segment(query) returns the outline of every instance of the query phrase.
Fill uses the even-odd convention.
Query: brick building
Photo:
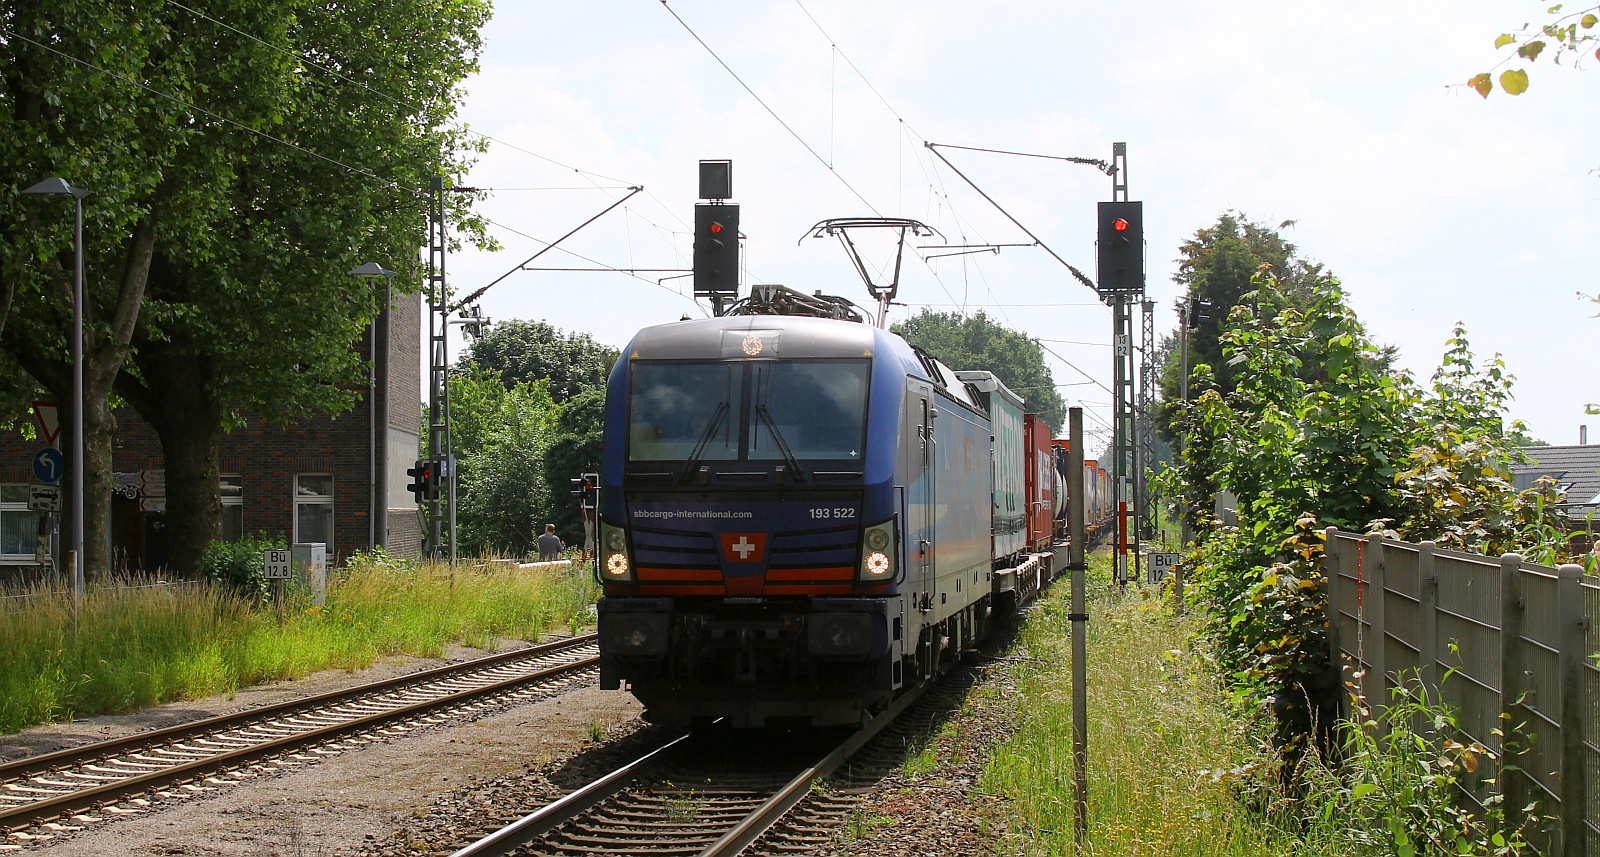
[[[247,419],[247,425],[225,436],[219,453],[224,539],[259,533],[296,542],[324,542],[331,562],[380,544],[391,554],[418,554],[421,543],[420,518],[405,471],[417,458],[421,428],[421,298],[397,295],[357,347],[367,357],[375,338],[379,359],[373,364],[372,395],[364,388],[354,409],[334,417],[322,416],[285,429],[267,420]],[[113,454],[112,553],[116,570],[151,571],[165,566],[165,488],[161,447],[155,431],[130,408],[116,413],[121,432]],[[37,567],[37,534],[42,513],[27,510],[33,457],[41,443],[0,431],[0,583]],[[66,430],[57,443],[71,443]],[[373,501],[382,492],[387,501]]]

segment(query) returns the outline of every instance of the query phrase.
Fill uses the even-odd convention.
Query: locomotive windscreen
[[[864,446],[869,360],[810,359],[777,361],[634,361],[631,367],[628,460],[633,461],[707,461],[860,460]]]

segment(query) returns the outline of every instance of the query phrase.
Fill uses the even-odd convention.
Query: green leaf
[[[1523,57],[1531,61],[1536,59],[1545,47],[1545,42],[1536,40],[1527,43],[1519,47],[1517,52],[1519,56]]]
[[[1468,85],[1478,92],[1482,98],[1487,98],[1492,90],[1493,86],[1491,78],[1488,73],[1481,73],[1473,77],[1468,81]]]
[[[1527,90],[1529,83],[1527,72],[1520,69],[1510,69],[1505,71],[1500,75],[1499,82],[1502,89],[1509,95],[1519,95]]]
[[[1585,29],[1590,29],[1600,22],[1600,18],[1591,12],[1583,15],[1580,21],[1580,26]]]
[[[1370,783],[1362,783],[1355,786],[1352,790],[1352,798],[1358,800],[1378,790],[1378,786]]]
[[[1495,41],[1495,48],[1501,48],[1508,44],[1514,43],[1516,41],[1515,37],[1509,34],[1501,34]]]

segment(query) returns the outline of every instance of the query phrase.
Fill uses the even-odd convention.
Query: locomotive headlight
[[[601,540],[603,551],[603,578],[607,581],[620,582],[633,580],[632,565],[628,554],[626,530],[601,521]]]
[[[895,529],[893,519],[868,527],[863,531],[861,556],[858,577],[860,581],[879,583],[893,579],[895,572]]]
[[[888,547],[890,539],[888,531],[880,527],[876,527],[868,530],[865,538],[865,543],[868,549],[875,552],[882,552]]]

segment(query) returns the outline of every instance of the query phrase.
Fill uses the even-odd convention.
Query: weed
[[[858,809],[852,811],[847,818],[838,837],[840,842],[851,842],[859,840],[873,838],[875,830],[892,826],[896,822],[892,816],[873,814],[864,810]]]
[[[701,809],[701,803],[695,796],[693,788],[686,793],[680,795],[668,797],[665,802],[666,813],[668,821],[680,824],[692,821],[699,816]]]

